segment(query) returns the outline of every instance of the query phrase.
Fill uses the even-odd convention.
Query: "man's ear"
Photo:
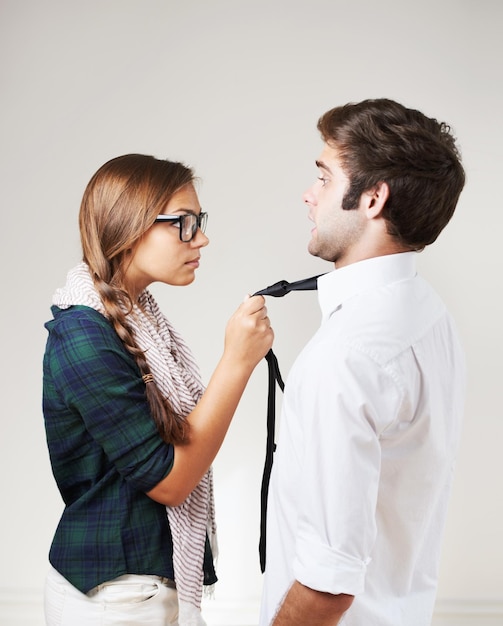
[[[364,194],[366,196],[365,201],[365,206],[366,214],[369,219],[373,219],[380,216],[389,197],[390,193],[389,187],[387,183],[382,181],[375,185],[375,187]]]

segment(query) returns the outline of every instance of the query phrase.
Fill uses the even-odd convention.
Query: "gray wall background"
[[[1,343],[3,348],[1,441],[0,589],[42,589],[50,541],[63,507],[49,468],[41,409],[41,367],[51,295],[80,257],[77,216],[83,190],[93,172],[110,157],[133,151],[186,161],[201,175],[200,200],[210,215],[208,233],[212,243],[205,249],[196,282],[188,288],[154,287],[162,308],[192,346],[207,380],[222,350],[225,322],[245,295],[282,278],[293,280],[331,269],[307,254],[310,225],[300,196],[316,175],[314,163],[322,146],[315,127],[318,116],[335,105],[370,97],[391,97],[450,123],[458,136],[469,180],[454,218],[437,242],[419,256],[420,271],[442,294],[458,323],[467,354],[470,376],[464,432],[443,550],[439,599],[503,601],[502,407],[500,402],[502,333],[501,277],[502,85],[502,5],[496,0],[353,1],[317,0],[294,2],[274,0],[102,0],[70,1],[2,0],[0,7],[1,163],[2,220],[0,229],[3,300]],[[218,598],[244,604],[257,602],[262,584],[258,564],[259,490],[264,451],[267,367],[264,360],[256,369],[215,466],[217,509],[220,537]],[[315,293],[305,293],[268,303],[276,334],[275,350],[285,377],[293,359],[320,321]]]

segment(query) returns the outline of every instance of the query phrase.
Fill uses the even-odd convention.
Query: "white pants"
[[[53,626],[135,626],[139,625],[162,626],[178,626],[178,603],[176,590],[166,584],[166,580],[156,576],[134,575],[127,574],[99,585],[86,594],[81,593],[52,567],[46,578],[44,601],[46,626]]]

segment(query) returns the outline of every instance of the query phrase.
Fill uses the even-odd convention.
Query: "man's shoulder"
[[[411,346],[414,342],[427,334],[441,318],[447,315],[446,307],[442,301],[426,282],[415,276],[414,278],[376,289],[370,289],[355,295],[343,303],[320,328],[316,342],[319,350],[333,351],[334,358],[347,358],[348,354],[355,352],[370,354],[379,362],[387,362]]]

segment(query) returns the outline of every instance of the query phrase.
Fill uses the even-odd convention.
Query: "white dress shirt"
[[[346,626],[430,626],[435,597],[441,540],[460,431],[465,389],[465,364],[456,331],[443,303],[427,283],[416,274],[414,251],[369,259],[328,273],[317,281],[322,318],[321,327],[299,355],[287,377],[268,502],[267,558],[260,626],[269,625],[294,579],[315,590],[355,595],[354,602],[339,624]]]

